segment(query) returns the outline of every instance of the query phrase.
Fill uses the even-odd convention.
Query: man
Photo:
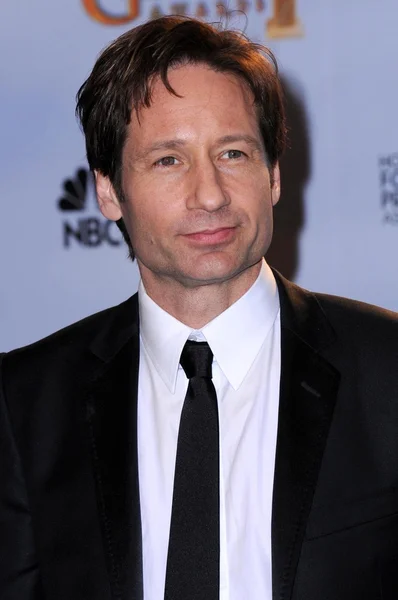
[[[199,21],[167,16],[126,32],[104,51],[78,95],[78,111],[85,134],[89,164],[95,175],[101,213],[120,224],[142,275],[138,293],[122,304],[93,316],[31,346],[2,355],[0,497],[1,533],[0,596],[2,600],[162,599],[227,600],[352,600],[397,598],[398,532],[398,320],[396,314],[349,300],[306,292],[271,271],[263,259],[272,237],[272,209],[281,194],[278,161],[283,148],[285,131],[281,89],[272,55],[233,32],[220,31]]]

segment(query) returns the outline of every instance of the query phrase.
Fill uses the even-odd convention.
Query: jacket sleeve
[[[32,528],[32,520],[29,508],[28,496],[21,463],[13,433],[7,405],[4,377],[4,365],[6,354],[0,354],[0,600],[44,600],[45,596],[42,590]]]

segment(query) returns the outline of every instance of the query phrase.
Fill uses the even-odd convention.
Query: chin
[[[205,264],[197,264],[192,268],[183,270],[185,276],[184,278],[185,282],[191,282],[191,286],[195,285],[204,285],[214,283],[221,283],[230,279],[247,269],[249,265],[245,265],[223,261],[216,261],[212,260]]]

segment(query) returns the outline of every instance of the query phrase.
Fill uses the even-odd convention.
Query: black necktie
[[[219,437],[218,412],[216,392],[212,380],[212,352],[207,343],[188,341],[185,345],[181,356],[180,363],[189,379],[189,383],[181,415],[178,437],[171,521],[165,587],[165,600],[219,600],[219,558],[220,550],[219,529]]]

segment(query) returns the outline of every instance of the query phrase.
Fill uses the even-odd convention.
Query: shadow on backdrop
[[[310,177],[311,168],[308,120],[301,88],[297,81],[282,75],[281,78],[284,91],[288,132],[288,146],[280,162],[281,176],[281,197],[274,209],[274,232],[272,242],[266,256],[268,263],[290,280],[294,280],[299,264],[299,242],[300,234],[305,222],[304,198],[306,185]]]

